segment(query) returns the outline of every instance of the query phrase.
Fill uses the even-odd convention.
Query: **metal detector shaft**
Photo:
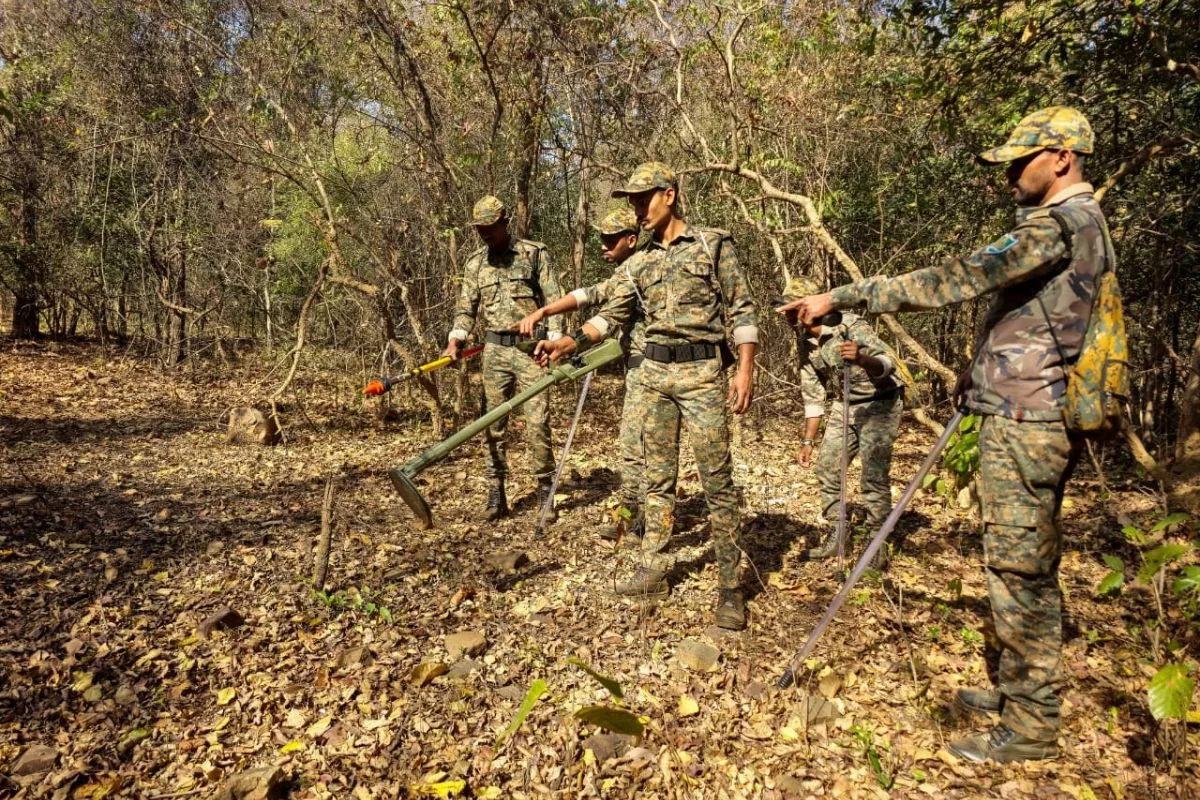
[[[926,475],[947,444],[950,438],[957,430],[965,413],[960,409],[953,416],[930,452],[879,530],[872,539],[839,592],[834,598],[800,650],[791,661],[777,685],[781,689],[789,688],[794,682],[796,672],[811,653],[819,639],[851,591],[891,532]]]
[[[423,528],[432,526],[432,512],[411,478],[446,457],[449,453],[534,397],[558,383],[582,377],[601,367],[618,359],[622,353],[619,340],[607,340],[574,359],[551,368],[546,375],[521,392],[447,438],[429,448],[417,458],[405,465],[391,470],[390,477],[394,487],[413,511]]]
[[[574,437],[594,373],[590,371],[585,377],[581,388],[577,406],[564,443],[560,458],[553,477],[548,495],[541,508],[539,519],[535,532],[535,536],[541,536],[544,531],[545,522],[554,502],[554,497],[572,445]]]

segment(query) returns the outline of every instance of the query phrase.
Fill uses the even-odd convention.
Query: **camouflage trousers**
[[[826,520],[837,520],[841,486],[841,452],[844,441],[848,449],[848,461],[859,455],[861,462],[861,499],[867,510],[868,527],[881,525],[891,510],[890,470],[894,442],[898,434],[903,408],[902,396],[898,392],[892,397],[849,406],[849,430],[842,426],[842,406],[835,404],[827,418],[825,431],[816,462],[820,491],[821,515]]]
[[[543,377],[546,373],[533,359],[515,347],[489,344],[484,349],[482,369],[485,403],[488,409],[495,408]],[[525,438],[532,470],[539,478],[553,475],[555,462],[551,449],[551,443],[548,392],[544,392],[531,399],[515,412],[523,414],[525,419]],[[506,434],[510,414],[488,427],[485,436],[487,451],[487,478],[503,478],[508,474]]]
[[[618,440],[620,457],[620,489],[618,493],[618,500],[621,506],[631,511],[641,507],[645,493],[645,450],[643,438],[643,430],[646,413],[646,406],[639,379],[641,368],[640,364],[627,370],[625,381],[625,392]]]
[[[1002,722],[1019,734],[1038,740],[1054,741],[1061,721],[1057,691],[1063,680],[1061,665],[1062,631],[1062,596],[1057,577],[1062,545],[1059,517],[1065,485],[1077,457],[1062,422],[1020,422],[991,414],[983,418],[980,436],[981,460],[979,482],[984,530],[983,539],[988,591],[996,633],[1001,646],[997,687],[1003,699]]]
[[[719,572],[719,587],[736,588],[738,584],[738,568],[741,552],[738,545],[739,521],[738,496],[733,482],[726,400],[726,381],[719,360],[713,359],[666,365],[647,359],[639,370],[644,413],[645,472],[647,489],[645,499],[645,530],[641,545],[645,565],[652,569],[671,570],[675,558],[665,552],[673,529],[679,454],[681,422],[687,426],[709,511],[712,541]]]

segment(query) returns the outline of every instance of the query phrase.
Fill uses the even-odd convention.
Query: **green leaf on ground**
[[[623,700],[623,690],[619,682],[597,671],[593,668],[579,659],[574,657],[570,657],[567,662],[579,667],[603,686],[615,700]]]
[[[501,733],[496,741],[496,748],[518,730],[536,703],[547,691],[547,687],[543,679],[536,679],[531,685],[510,723]]]

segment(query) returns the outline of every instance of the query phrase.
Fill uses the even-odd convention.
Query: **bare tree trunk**
[[[1176,459],[1181,460],[1191,457],[1200,457],[1200,326],[1198,326],[1191,350],[1189,371],[1180,402],[1180,420],[1175,455]]]
[[[180,242],[176,259],[178,268],[168,277],[167,291],[169,299],[175,307],[168,309],[168,331],[166,343],[166,356],[165,361],[168,367],[173,367],[185,362],[187,355],[187,323],[186,314],[180,309],[187,308],[186,278],[187,272],[187,256],[184,244]]]
[[[20,191],[17,251],[15,262],[17,281],[14,294],[16,299],[13,318],[12,337],[19,339],[36,339],[40,332],[39,313],[39,286],[41,274],[41,262],[37,238],[36,177],[28,176],[19,186]]]

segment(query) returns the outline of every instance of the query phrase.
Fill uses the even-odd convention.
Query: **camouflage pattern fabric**
[[[609,211],[594,228],[602,235],[609,236],[625,233],[638,233],[640,229],[636,216],[628,206],[623,206]]]
[[[617,497],[620,506],[632,512],[641,508],[646,491],[644,430],[647,411],[646,403],[640,380],[641,364],[627,370],[625,381],[625,392],[618,440],[620,459],[620,489]]]
[[[507,245],[494,251],[484,246],[471,255],[465,265],[461,291],[449,339],[466,340],[475,324],[477,312],[482,308],[489,331],[507,332],[519,320],[542,305],[546,296],[559,296],[561,292],[548,253],[542,244],[511,237]],[[542,377],[544,372],[530,357],[514,347],[490,344],[485,347],[482,366],[485,400],[488,408],[497,406]],[[529,401],[521,410],[527,417],[526,436],[530,448],[529,459],[536,475],[545,476],[553,473],[555,463],[551,452],[548,395],[544,393]],[[487,475],[492,478],[503,478],[507,473],[506,445],[503,439],[509,419],[504,418],[489,428],[487,434]],[[563,317],[553,317],[548,326],[552,336],[561,335]]]
[[[717,344],[726,342],[726,321],[732,330],[734,345],[757,341],[757,315],[732,239],[727,232],[688,225],[674,241],[666,244],[650,239],[622,265],[625,278],[614,278],[607,290],[610,295],[597,318],[589,321],[604,335],[610,327],[628,326],[640,302],[646,317],[646,341],[665,345],[703,342]]]
[[[980,433],[981,462],[979,483],[984,522],[984,547],[988,589],[996,633],[1001,645],[998,688],[1003,698],[1002,722],[1021,735],[1043,741],[1054,741],[1059,728],[1060,716],[1057,688],[1061,685],[1062,596],[1057,577],[1062,545],[1059,516],[1065,484],[1072,472],[1077,448],[1073,448],[1062,422],[1021,422],[994,415],[984,417]]]
[[[849,430],[843,429],[841,409],[829,414],[816,462],[816,467],[820,488],[821,515],[824,520],[836,522],[838,515],[837,509],[840,497],[841,448],[844,438],[847,444],[849,460],[861,456],[861,500],[867,511],[867,528],[878,528],[891,511],[890,470],[894,443],[898,433],[903,411],[901,395],[897,393],[891,397],[851,406],[849,410]]]
[[[925,310],[961,302],[996,291],[972,371],[972,386],[967,394],[967,405],[974,411],[1017,419],[1049,421],[1062,420],[1067,367],[1078,356],[1096,288],[1096,280],[1104,264],[1103,217],[1089,184],[1083,183],[1067,188],[1038,209],[1019,209],[1015,229],[967,257],[893,277],[876,277],[833,289],[832,298],[834,308],[849,308],[864,302],[871,312]],[[1094,220],[1093,227],[1074,236],[1074,257],[1059,223],[1050,215],[1055,206],[1079,210]]]
[[[1039,110],[1023,118],[1014,129],[1004,145],[979,154],[978,159],[982,162],[995,164],[1009,162],[1045,149],[1068,150],[1083,154],[1092,154],[1094,147],[1094,135],[1089,122],[1079,111],[1068,107],[1054,106]]]
[[[476,203],[472,211],[471,224],[477,226],[486,226],[494,224],[504,217],[506,210],[502,201],[495,197],[490,195],[482,198]]]
[[[681,423],[687,426],[709,511],[713,549],[718,568],[720,588],[737,588],[740,553],[738,545],[739,519],[738,496],[733,482],[726,400],[727,386],[719,358],[674,364],[663,364],[647,359],[640,368],[645,420],[643,432],[646,458],[645,530],[641,545],[642,564],[651,569],[669,571],[676,561],[667,549],[673,530]]]
[[[1096,281],[1105,267],[1104,221],[1090,185],[1081,183],[1065,189],[1038,209],[1019,211],[1015,230],[970,256],[892,278],[873,278],[833,290],[833,306],[843,308],[865,302],[872,311],[921,310],[959,302],[993,291],[997,292],[973,369],[968,404],[982,415],[980,488],[989,597],[1002,649],[998,687],[1004,699],[1002,722],[1018,733],[1040,741],[1053,741],[1060,725],[1057,688],[1061,682],[1062,599],[1056,576],[1062,546],[1058,523],[1063,491],[1078,451],[1068,438],[1063,420],[1065,365],[1077,355],[1093,303]],[[1091,218],[1090,232],[1067,237],[1051,213],[1057,209]]]
[[[726,405],[727,384],[719,358],[665,365],[646,358],[639,370],[643,404],[646,489],[644,503],[645,529],[641,545],[646,567],[668,571],[675,560],[666,551],[673,528],[681,424],[687,424],[708,505],[720,588],[737,588],[740,551],[737,544],[740,524],[737,493],[733,482]],[[734,345],[758,342],[757,314],[731,238],[723,231],[688,225],[672,242],[649,241],[625,262],[603,290],[608,296],[599,315],[590,320],[603,336],[630,323],[641,307],[645,315],[645,340],[661,345],[708,343],[724,345],[727,325],[732,328]]]
[[[640,363],[645,344],[645,316],[639,305],[634,312],[629,340],[630,367],[626,370],[625,393],[618,439],[620,458],[620,474],[621,480],[618,501],[622,507],[632,512],[641,507],[645,491],[645,453],[643,432],[646,409],[639,377],[641,368]],[[610,278],[595,285],[573,290],[580,312],[604,305],[620,282],[629,280],[624,265],[618,265]],[[613,212],[601,224],[609,222]]]
[[[636,167],[622,188],[612,191],[611,196],[615,198],[624,197],[633,194],[638,194],[656,189],[666,189],[678,186],[677,179],[672,169],[664,163],[654,161],[642,163]]]
[[[544,304],[545,298],[562,296],[549,253],[543,244],[511,237],[507,245],[494,251],[485,246],[472,253],[465,264],[461,290],[456,309],[450,337],[465,340],[474,326],[478,311],[482,308],[489,331],[507,332],[524,317]],[[562,331],[563,317],[551,317],[547,327],[555,339]]]
[[[497,407],[545,375],[545,371],[528,355],[515,347],[491,344],[484,348],[482,372],[486,408]],[[556,464],[552,452],[548,392],[543,392],[528,401],[517,411],[525,416],[525,438],[528,451],[528,460],[537,478],[546,478],[553,475]],[[487,455],[486,474],[489,479],[502,479],[508,474],[506,432],[511,414],[490,425],[485,434]]]
[[[897,377],[894,356],[866,321],[854,313],[844,312],[842,324],[834,327],[824,326],[819,337],[808,336],[798,330],[798,349],[801,359],[800,379],[801,395],[805,409],[805,417],[823,416],[827,386],[835,386],[840,396],[842,385],[842,360],[839,349],[846,337],[859,344],[860,353],[879,359],[885,370],[879,377],[872,377],[862,366],[855,364],[850,366],[850,394],[848,400],[853,404],[866,401],[881,393],[897,390],[903,385]]]

